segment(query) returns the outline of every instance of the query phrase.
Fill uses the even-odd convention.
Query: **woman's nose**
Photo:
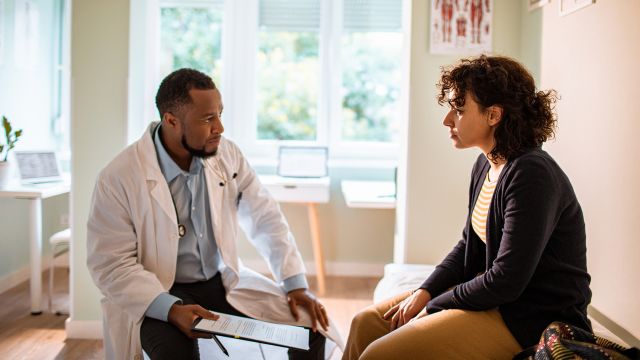
[[[446,115],[443,120],[443,125],[448,127],[452,127],[453,125],[453,117],[454,111],[452,110],[450,110]]]

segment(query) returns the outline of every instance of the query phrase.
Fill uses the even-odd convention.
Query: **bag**
[[[640,350],[636,348],[626,348],[618,344],[593,334],[578,327],[560,322],[554,322],[545,329],[538,344],[526,349],[518,354],[512,359],[517,360],[531,359],[540,360],[572,360],[576,359],[595,360],[605,359],[610,360],[633,360],[640,359]]]

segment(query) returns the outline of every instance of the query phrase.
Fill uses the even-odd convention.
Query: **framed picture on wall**
[[[528,0],[528,10],[531,11],[541,7],[549,3],[551,1],[549,0]]]
[[[468,0],[464,1],[454,0],[430,0],[430,16],[429,45],[431,54],[469,54],[467,55],[492,52],[493,25],[492,21],[494,5],[492,0]]]
[[[559,14],[562,16],[569,14],[595,3],[595,0],[559,0]]]

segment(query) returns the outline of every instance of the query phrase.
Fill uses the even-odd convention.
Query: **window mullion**
[[[319,52],[319,62],[320,90],[318,93],[318,118],[316,123],[317,133],[317,143],[320,145],[327,145],[328,141],[329,121],[331,114],[330,102],[331,94],[329,82],[331,78],[332,62],[332,57],[333,51],[331,47],[332,41],[332,17],[333,1],[321,1],[319,40],[320,47]]]
[[[225,125],[229,131],[229,137],[237,140],[248,153],[262,153],[257,141],[256,126],[256,93],[257,89],[256,80],[257,28],[258,0],[227,0],[225,4],[225,16],[229,15],[225,20],[225,30],[229,33],[224,35],[223,48],[224,67],[223,86],[225,109]]]
[[[327,76],[330,96],[328,105],[330,109],[328,120],[329,137],[328,142],[331,149],[330,156],[335,157],[341,153],[341,123],[342,115],[341,108],[342,94],[341,90],[342,86],[341,45],[341,41],[343,29],[343,0],[332,0],[333,7],[331,16],[332,18],[332,30],[331,47],[332,51],[330,72]]]

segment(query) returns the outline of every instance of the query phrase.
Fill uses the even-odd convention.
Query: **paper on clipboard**
[[[279,346],[304,350],[309,350],[309,330],[302,327],[271,323],[263,321],[221,313],[215,313],[220,316],[218,320],[201,319],[194,324],[193,330],[201,331],[236,338],[259,342]]]

